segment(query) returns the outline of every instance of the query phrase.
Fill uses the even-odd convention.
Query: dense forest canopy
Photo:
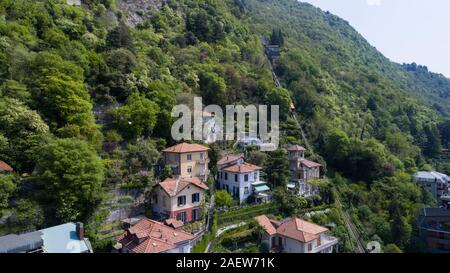
[[[146,188],[155,183],[153,168],[163,147],[174,143],[169,134],[173,119],[170,115],[172,107],[179,103],[190,104],[194,95],[201,95],[205,104],[279,104],[281,108],[282,144],[304,144],[289,114],[290,100],[294,102],[301,122],[316,151],[312,157],[328,167],[330,175],[341,188],[346,205],[357,208],[354,215],[365,225],[369,235],[387,244],[393,243],[405,250],[415,247],[412,237],[415,218],[419,207],[433,203],[429,196],[411,181],[410,174],[420,169],[435,167],[449,170],[448,164],[437,163],[442,148],[450,148],[449,103],[450,81],[442,76],[428,72],[424,66],[393,64],[367,42],[345,21],[331,14],[294,0],[177,0],[157,1],[84,0],[82,6],[70,6],[63,0],[32,1],[4,0],[0,2],[0,160],[7,162],[15,169],[15,175],[0,175],[0,199],[1,233],[25,231],[68,220],[86,221],[95,245],[95,229],[106,215],[102,205],[107,197],[106,191],[116,186]],[[281,48],[280,60],[275,68],[284,88],[276,88],[264,56],[260,34]],[[276,172],[268,175],[275,185],[287,179],[280,165],[266,164]],[[284,152],[269,154],[270,162],[277,162]]]

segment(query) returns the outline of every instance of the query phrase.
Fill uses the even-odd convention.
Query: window
[[[312,243],[309,243],[308,246],[308,252],[311,252],[312,250]]]
[[[244,189],[244,193],[247,194],[249,194],[249,187],[245,187]]]
[[[192,154],[188,154],[187,156],[187,160],[191,161],[192,159]]]
[[[200,159],[203,160],[204,160],[204,153],[200,153]]]
[[[195,208],[197,209],[193,209],[192,212],[192,219],[193,221],[197,220],[201,218],[201,212],[200,208]]]
[[[186,203],[186,196],[179,196],[177,200],[178,206],[184,206]]]
[[[247,182],[249,177],[248,173],[247,175],[246,173],[244,176],[244,181]]]
[[[240,196],[239,195],[239,188],[237,187],[233,187],[233,195],[236,197]]]
[[[225,173],[225,180],[228,180],[228,173]]]
[[[235,182],[238,182],[238,176],[239,175],[235,174]]]
[[[154,204],[158,204],[158,198],[157,194],[154,194],[153,196]]]
[[[192,173],[192,166],[188,166],[187,168],[187,172],[190,173]]]
[[[196,193],[192,194],[192,203],[196,203],[200,201],[200,193]]]
[[[321,240],[320,235],[317,239],[317,246],[320,246],[321,244]]]
[[[186,220],[186,212],[180,212],[181,213],[178,213],[176,218],[178,219],[176,220],[182,221],[184,223]]]

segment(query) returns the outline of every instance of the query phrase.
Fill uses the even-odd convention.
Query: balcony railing
[[[314,248],[312,252],[317,253],[322,251],[328,248],[338,244],[338,239],[334,237],[330,236],[325,236],[321,238],[321,245]]]
[[[205,164],[209,163],[209,159],[204,159],[206,158],[202,159],[198,159],[195,161],[199,164]]]

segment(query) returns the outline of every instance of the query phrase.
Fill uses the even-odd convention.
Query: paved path
[[[215,238],[217,238],[223,233],[227,231],[232,229],[237,228],[246,224],[248,223],[244,221],[245,222],[242,222],[235,224],[224,227],[221,228],[217,230],[215,237],[212,241],[209,242],[205,250],[205,253],[209,253],[211,252],[212,242],[213,242]]]
[[[223,233],[231,229],[237,228],[242,226],[248,223],[244,221],[245,222],[241,222],[236,224],[231,225],[218,229],[216,234],[216,238],[220,236]]]

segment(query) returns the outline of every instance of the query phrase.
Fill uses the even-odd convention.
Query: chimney
[[[76,225],[76,233],[79,238],[79,240],[84,240],[84,227],[82,222],[77,222]]]

